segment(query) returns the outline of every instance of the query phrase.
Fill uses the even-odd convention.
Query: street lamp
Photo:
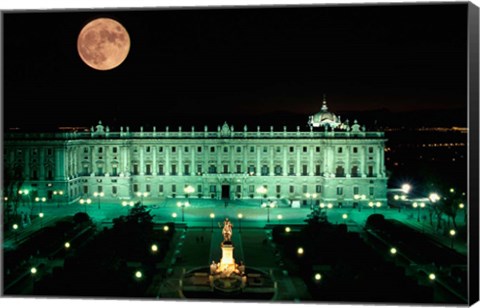
[[[122,201],[122,206],[125,207],[126,207],[127,211],[127,216],[129,211],[128,206],[132,207],[134,206],[134,202],[132,201]]]
[[[286,233],[290,233],[291,232],[291,228],[287,226],[286,228],[285,226],[285,231]]]
[[[209,215],[211,219],[211,232],[213,232],[213,224],[215,216],[215,214],[214,213],[210,213],[210,215]]]
[[[158,246],[155,244],[154,243],[151,247],[151,251],[154,253],[156,253],[158,250]]]
[[[43,229],[43,220],[44,214],[45,213],[41,212],[40,211],[39,216],[41,224],[41,228]]]
[[[342,215],[342,219],[347,220],[348,219],[348,215],[346,213]]]
[[[104,192],[94,192],[94,197],[96,197],[98,201],[98,209],[102,208],[100,206],[100,198],[104,197]]]
[[[17,234],[18,224],[13,224],[12,229],[13,227],[15,238],[15,242],[17,242]]]
[[[18,194],[22,196],[27,196],[29,194],[29,190],[25,189],[24,190],[20,190],[19,189]]]
[[[452,228],[449,232],[449,233],[451,237],[451,247],[453,250],[454,244],[454,238],[456,234],[456,231],[453,229]]]
[[[141,205],[143,205],[143,198],[148,196],[148,192],[138,192],[136,193],[137,197],[141,198],[141,202],[140,200]]]
[[[268,191],[266,187],[262,186],[261,186],[256,189],[256,192],[261,195],[262,199],[261,200],[262,206],[263,204],[263,199],[266,199],[267,197],[267,193]]]
[[[71,245],[70,244],[69,242],[66,242],[64,245],[65,248],[68,249],[69,249]]]
[[[141,271],[136,271],[135,274],[135,278],[137,279],[141,279],[143,275]]]
[[[40,212],[44,211],[43,210],[43,203],[47,202],[46,201],[46,197],[41,197],[43,198],[37,197],[35,198],[35,202],[40,203]]]
[[[313,198],[314,200],[317,196],[317,194],[315,193],[311,194],[309,193],[305,193],[305,197],[308,199],[310,199],[310,209],[313,210]]]
[[[88,205],[91,204],[91,200],[90,198],[84,199],[82,198],[79,200],[80,204],[85,205],[85,214],[87,214],[87,203]]]
[[[54,192],[53,190],[53,195],[56,196],[63,196],[64,193],[63,190],[58,190],[60,191],[55,190]],[[57,204],[58,209],[60,206],[60,199]]]
[[[244,214],[240,213],[236,216],[238,217],[239,227],[239,233],[241,233],[241,221],[243,217],[243,215]]]
[[[278,213],[277,218],[280,222],[283,218],[283,215],[279,214]]]
[[[390,250],[390,252],[392,255],[396,255],[397,251],[398,250],[394,247],[393,246]]]
[[[189,185],[185,187],[184,190],[185,195],[188,202],[189,194],[193,194],[195,191],[194,187],[190,185]]]
[[[181,201],[177,202],[177,206],[181,208],[182,210],[182,222],[184,222],[184,211],[185,207],[189,207],[190,205],[190,203],[188,201],[184,202],[179,202]]]
[[[365,194],[359,195],[361,194],[355,194],[354,197],[354,199],[358,201],[358,208],[359,212],[361,211],[362,207],[362,201],[366,200],[366,196]]]
[[[297,250],[297,254],[298,256],[302,256],[304,253],[304,249],[301,247],[300,246]]]
[[[175,222],[177,215],[178,214],[174,212],[173,214],[172,212],[172,218],[174,219],[174,223]]]
[[[402,192],[405,192],[403,193],[408,194],[410,192],[411,188],[412,188],[410,184],[406,183],[402,185],[401,188]]]
[[[380,208],[381,206],[381,202],[376,202],[370,201],[368,205],[373,209],[374,213],[376,213],[376,208]]]
[[[430,201],[433,203],[434,203],[439,200],[440,200],[440,196],[436,193],[431,193],[429,196]]]
[[[322,277],[320,273],[316,273],[314,277],[314,278],[317,282],[321,280]]]
[[[265,208],[267,208],[267,222],[270,222],[270,209],[275,207],[275,201],[267,201],[266,203],[262,203],[262,207]]]

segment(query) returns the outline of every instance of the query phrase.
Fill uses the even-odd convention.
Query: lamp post
[[[39,216],[41,224],[41,229],[43,229],[43,220],[44,214],[45,213],[41,212],[40,211]]]
[[[215,216],[215,215],[214,213],[210,213],[209,217],[211,218],[211,232],[213,232],[213,224]]]
[[[62,197],[64,193],[63,190],[58,190],[60,191],[55,190],[54,192],[53,190],[53,195],[55,196],[59,196],[61,199],[61,195]],[[60,206],[60,199],[57,204],[58,209]]]
[[[268,201],[264,203],[262,203],[262,207],[267,208],[267,222],[270,222],[270,209],[275,207],[275,201]]]
[[[310,199],[310,210],[313,210],[313,199],[317,198],[317,194],[315,193],[311,194],[309,193],[305,193],[306,198],[309,199]]]
[[[375,214],[376,212],[376,208],[380,208],[382,204],[380,204],[382,203],[377,201],[377,202],[370,201],[368,204],[370,208],[371,207],[373,210]]]
[[[12,226],[15,237],[15,242],[17,242],[17,236],[18,224],[13,224],[13,226]]]
[[[239,227],[239,233],[241,233],[241,221],[243,217],[243,215],[244,214],[240,213],[236,216],[238,217]]]
[[[84,205],[85,207],[84,213],[87,214],[87,204],[91,204],[91,200],[90,198],[84,199],[82,198],[79,200],[80,204]]]
[[[36,202],[40,204],[40,212],[43,212],[43,203],[47,202],[46,201],[46,197],[41,197],[43,198],[37,197],[35,198],[35,202]]]
[[[358,201],[358,211],[361,212],[362,206],[362,201],[366,200],[366,196],[365,194],[359,195],[361,194],[355,194],[354,197],[354,199]]]
[[[456,234],[456,231],[453,229],[452,228],[449,232],[451,239],[451,247],[453,250],[454,246],[454,238]]]
[[[23,196],[27,197],[29,194],[29,190],[25,189],[21,190],[19,190],[18,193],[21,197]],[[23,204],[25,205],[25,201],[22,197]],[[32,205],[31,214],[33,214],[33,207]],[[29,205],[28,205],[29,207],[31,206]]]
[[[103,196],[104,198],[104,192],[94,192],[94,197],[96,197],[98,202],[98,209],[102,208],[101,207],[100,202],[102,201],[100,200]]]
[[[184,192],[188,203],[188,201],[189,195],[194,193],[195,191],[194,187],[190,185],[189,185],[184,188]]]
[[[184,211],[185,207],[191,206],[190,205],[190,203],[188,201],[184,202],[179,202],[181,201],[177,202],[177,206],[181,208],[182,210],[182,222],[184,222]]]
[[[134,206],[134,202],[132,201],[122,201],[122,207],[125,207],[127,210],[127,216],[129,211],[129,210],[128,206],[132,207]]]
[[[257,193],[261,195],[261,202],[262,206],[264,204],[263,199],[266,199],[268,190],[263,185],[259,187],[258,187],[256,191]]]
[[[140,203],[143,207],[143,198],[148,196],[148,192],[138,192],[136,193],[137,197],[139,197],[141,199]]]

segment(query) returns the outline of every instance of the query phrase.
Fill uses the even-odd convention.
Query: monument
[[[234,254],[233,256],[234,246],[232,241],[233,225],[227,217],[223,223],[222,234],[224,239],[221,244],[222,256],[218,265],[214,260],[210,266],[210,274],[209,278],[211,286],[215,289],[225,292],[230,292],[237,291],[244,288],[246,284],[245,266],[243,264],[239,265],[235,263]]]

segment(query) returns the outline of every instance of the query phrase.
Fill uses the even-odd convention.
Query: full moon
[[[98,18],[85,25],[78,36],[77,47],[79,55],[84,62],[89,66],[98,70],[110,70],[120,65],[126,58],[129,52],[130,46],[130,38],[125,28],[118,22],[112,19],[106,18]]]

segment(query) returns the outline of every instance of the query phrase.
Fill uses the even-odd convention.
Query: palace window
[[[184,152],[189,152],[189,147],[184,147]]]
[[[254,185],[249,185],[249,193],[254,193],[255,187],[254,189]]]
[[[113,147],[112,150],[113,153],[117,153],[118,149],[117,147]]]
[[[353,147],[352,151],[354,152],[352,153],[358,153],[358,148],[357,147]]]
[[[149,146],[146,147],[146,152],[149,153],[150,153],[151,149],[151,147]]]
[[[210,152],[213,152],[211,153],[215,152],[215,147],[211,146],[213,147],[210,147]]]
[[[282,175],[282,167],[280,165],[276,165],[274,171],[275,175]]]
[[[255,167],[252,165],[251,164],[248,168],[248,173],[253,174],[256,172]]]
[[[158,149],[159,152],[163,152],[163,148],[161,145]]]
[[[160,175],[164,175],[164,168],[163,164],[159,164],[158,167],[158,174]]]
[[[190,165],[186,164],[184,166],[184,175],[190,175],[190,171],[189,166]]]
[[[172,164],[171,167],[171,175],[177,175],[177,171],[176,166],[177,168],[176,164]]]
[[[358,186],[354,186],[353,189],[353,193],[354,195],[358,195],[359,193],[359,187]]]
[[[316,166],[315,164],[315,175],[317,176],[321,175],[321,166],[317,164]]]
[[[158,192],[161,193],[165,192],[164,191],[164,188],[162,184],[160,184],[158,188]]]
[[[278,195],[281,191],[281,185],[276,185],[276,192]]]
[[[146,175],[151,175],[151,164],[146,164]]]
[[[171,192],[174,193],[176,192],[176,185],[174,184],[172,184],[171,188]]]
[[[374,195],[374,187],[369,187],[369,195],[372,196]]]
[[[373,147],[369,147],[368,150],[369,153],[373,153]]]
[[[145,189],[146,192],[150,193],[151,191],[151,185],[150,184],[146,184]]]
[[[84,147],[84,153],[88,153],[88,147]]]
[[[339,186],[338,188],[337,186],[337,195],[343,195],[343,187]]]
[[[319,146],[315,146],[317,147],[315,148],[317,153],[320,152],[320,147]]]
[[[198,193],[202,193],[202,185],[198,185],[197,187],[197,191]]]
[[[279,146],[276,147],[276,152],[279,153],[281,152],[281,147]]]
[[[237,153],[240,153],[241,151],[241,147],[237,147],[236,149]]]
[[[223,173],[228,173],[229,171],[228,165],[223,165]]]
[[[176,152],[176,147],[174,146],[172,147],[171,148],[171,152],[174,153]]]
[[[302,191],[304,194],[308,192],[308,186],[307,185],[303,185],[302,187]]]
[[[197,147],[197,152],[201,153],[202,151],[202,147],[200,146]]]
[[[268,147],[266,146],[263,147],[263,152],[266,153],[268,152]]]
[[[358,166],[353,166],[351,170],[351,176],[354,177],[359,177]]]
[[[250,152],[253,153],[255,152],[255,147],[253,146],[250,147]]]
[[[267,165],[263,165],[261,169],[261,175],[263,176],[267,176],[269,173],[269,167]]]
[[[337,149],[338,153],[342,153],[343,152],[343,148],[342,147],[338,147],[338,151]]]
[[[236,165],[236,173],[241,173],[241,165]]]
[[[223,147],[223,152],[226,153],[228,152],[228,147]]]
[[[214,165],[210,165],[208,171],[208,173],[215,174],[213,173],[217,173],[216,166]]]
[[[345,177],[345,172],[343,167],[341,166],[337,166],[336,171],[335,177],[336,176],[337,177]]]
[[[202,173],[202,166],[203,165],[199,164],[197,166],[197,173]]]
[[[374,176],[373,171],[373,166],[369,165],[368,168],[368,177],[372,177]]]
[[[289,167],[289,174],[287,175],[293,176],[291,175],[295,175],[294,165],[292,164],[290,164]]]
[[[210,185],[210,193],[215,193],[216,191],[216,185]]]
[[[307,151],[307,147],[305,146],[303,146],[303,149],[302,149],[305,154]]]
[[[289,191],[290,193],[294,193],[295,191],[294,186],[292,185],[289,186]]]
[[[135,163],[133,165],[133,172],[132,170],[133,175],[138,175],[139,171],[138,165],[139,164]]]
[[[292,146],[289,147],[289,152],[292,153],[294,152],[294,147]]]
[[[117,194],[117,186],[112,186],[112,194],[115,195]]]
[[[317,193],[321,193],[322,191],[322,186],[320,185],[316,185],[315,188],[315,192]]]
[[[138,192],[139,188],[138,189],[138,184],[133,184],[133,191],[134,193]]]
[[[308,166],[304,164],[303,166],[302,164],[302,176],[304,176],[308,175],[307,167]]]

